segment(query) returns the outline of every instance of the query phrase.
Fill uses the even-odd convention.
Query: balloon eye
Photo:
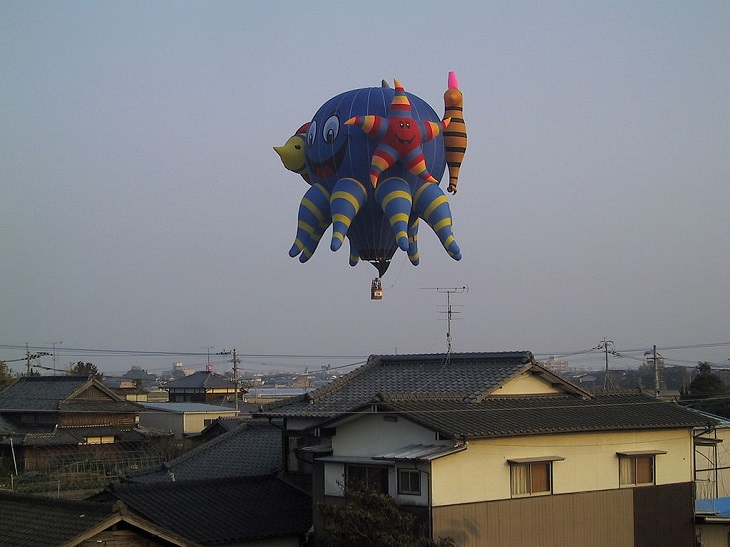
[[[297,145],[299,144],[295,145],[295,149],[298,150],[302,149],[301,148],[301,145]]]
[[[338,135],[339,131],[339,118],[334,115],[328,118],[324,124],[322,133],[325,143],[330,144],[334,142]]]
[[[316,134],[317,126],[316,121],[312,121],[308,130],[307,135],[307,142],[310,147],[314,144],[316,138]]]

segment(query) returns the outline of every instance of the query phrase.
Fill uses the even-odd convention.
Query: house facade
[[[347,487],[366,486],[386,493],[425,522],[432,538],[451,537],[461,546],[501,545],[568,546],[694,545],[693,466],[693,428],[704,421],[688,410],[638,393],[590,393],[536,364],[529,352],[504,354],[452,354],[447,361],[443,356],[380,356],[339,381],[300,400],[270,411],[285,417],[289,448],[286,455],[300,473],[312,468],[314,502],[343,503]],[[319,419],[315,427],[300,428]]]
[[[335,503],[343,498],[347,487],[363,484],[391,495],[399,504],[428,519],[432,537],[451,537],[464,546],[493,545],[607,545],[606,537],[612,538],[610,545],[692,545],[694,540],[691,425],[681,421],[673,427],[647,428],[632,430],[609,430],[609,423],[604,424],[605,431],[560,431],[561,425],[544,434],[515,422],[509,432],[463,431],[456,420],[475,420],[468,413],[509,414],[514,400],[499,409],[461,409],[462,402],[414,399],[377,401],[350,416],[325,424],[332,429],[332,455],[317,459],[323,470],[315,474],[314,499]],[[598,398],[591,401],[626,413],[634,406],[639,412],[654,402],[643,397],[617,397],[609,403]],[[571,403],[555,397],[548,401],[531,398],[519,402],[546,414]],[[448,413],[455,424],[450,431],[429,418],[429,413]],[[585,404],[576,404],[575,413],[597,414]],[[544,423],[537,430],[550,428]]]
[[[169,394],[169,401],[177,403],[189,402],[209,404],[225,400],[235,401],[243,392],[234,382],[223,376],[210,371],[199,371],[162,386]]]
[[[0,393],[0,415],[6,435],[0,441],[0,454],[5,462],[10,462],[16,475],[30,472],[51,473],[67,470],[76,472],[87,471],[86,467],[103,468],[101,473],[111,473],[130,465],[148,465],[156,461],[157,445],[167,436],[159,432],[145,429],[139,425],[140,406],[120,398],[95,378],[71,376],[24,376]]]

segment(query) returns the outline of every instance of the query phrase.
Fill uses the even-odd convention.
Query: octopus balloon
[[[347,237],[350,247],[349,265],[355,266],[360,260],[371,262],[383,277],[397,248],[406,251],[412,265],[419,265],[418,236],[419,219],[423,219],[436,234],[447,253],[455,260],[460,260],[462,255],[453,233],[450,205],[446,196],[438,185],[448,163],[451,174],[450,191],[455,192],[455,180],[465,149],[466,137],[463,119],[457,119],[458,131],[447,132],[451,118],[441,119],[425,101],[407,92],[399,81],[395,80],[393,89],[388,86],[356,89],[339,94],[323,104],[308,124],[304,124],[282,147],[274,147],[286,168],[301,174],[310,185],[300,202],[296,238],[288,254],[303,263],[311,258],[326,230],[332,225],[331,251],[338,251]],[[455,75],[450,72],[448,88],[457,87]],[[455,112],[452,98],[445,103],[450,115]],[[447,139],[459,138],[458,147]]]

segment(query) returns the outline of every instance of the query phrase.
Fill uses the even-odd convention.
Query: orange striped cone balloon
[[[444,131],[444,139],[446,154],[446,160],[448,167],[450,180],[447,190],[454,195],[457,190],[460,169],[467,146],[467,131],[463,116],[463,94],[459,89],[457,75],[450,71],[448,79],[448,88],[444,95],[445,112],[444,117],[451,118],[451,122]]]

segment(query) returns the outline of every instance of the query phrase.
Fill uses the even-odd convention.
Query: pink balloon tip
[[[458,80],[457,76],[455,72],[451,71],[448,75],[448,88],[453,89],[458,89],[459,87]]]

